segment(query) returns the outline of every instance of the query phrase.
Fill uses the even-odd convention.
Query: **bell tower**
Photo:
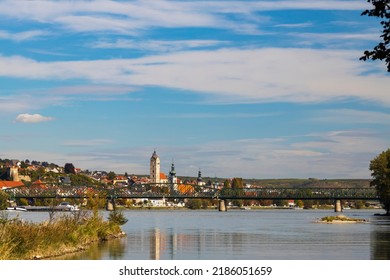
[[[155,150],[154,151],[150,159],[150,182],[153,183],[160,183],[160,159]]]

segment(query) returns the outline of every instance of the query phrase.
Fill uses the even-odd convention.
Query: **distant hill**
[[[245,179],[244,182],[248,184],[260,186],[281,187],[287,187],[285,188],[293,187],[301,187],[314,188],[318,187],[339,188],[356,188],[363,187],[361,188],[370,187],[370,181],[372,180],[366,179],[321,179],[323,180],[315,179],[256,179]]]

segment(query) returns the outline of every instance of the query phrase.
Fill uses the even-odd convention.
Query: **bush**
[[[9,195],[6,193],[2,191],[0,191],[0,210],[2,210],[6,209],[8,205],[8,201]]]
[[[108,219],[109,221],[118,225],[122,225],[126,223],[127,223],[128,219],[126,218],[125,217],[121,211],[113,210],[115,211],[110,212]]]
[[[197,209],[201,209],[202,205],[202,200],[200,199],[189,199],[187,203],[187,207],[194,210]]]

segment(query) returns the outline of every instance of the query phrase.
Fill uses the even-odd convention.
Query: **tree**
[[[372,51],[366,50],[360,60],[366,61],[368,59],[377,60],[377,59],[381,60],[385,60],[387,67],[387,71],[390,72],[390,0],[366,0],[370,3],[375,7],[373,9],[365,10],[362,15],[372,16],[377,17],[383,19],[380,23],[382,25],[383,29],[381,37],[382,41],[377,44]]]
[[[73,164],[71,163],[66,163],[64,167],[64,172],[67,174],[75,174],[76,172],[75,173],[75,168]]]
[[[187,207],[194,210],[199,209],[201,209],[202,205],[202,200],[200,199],[189,199],[187,203]]]
[[[116,173],[112,171],[110,171],[107,175],[107,179],[110,180],[114,180],[116,177]]]
[[[386,215],[390,215],[390,149],[381,153],[376,157],[372,160],[371,160],[369,168],[371,172],[373,179],[370,184],[371,186],[375,186],[383,207],[386,211]]]
[[[8,202],[8,198],[9,198],[8,194],[2,191],[0,191],[0,210],[3,210],[7,208]]]

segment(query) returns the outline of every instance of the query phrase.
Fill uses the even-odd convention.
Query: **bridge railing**
[[[190,184],[177,184],[161,183],[155,184],[149,183],[128,185],[126,186],[78,186],[67,184],[47,184],[43,187],[19,187],[5,190],[14,198],[47,198],[51,197],[86,198],[90,196],[97,196],[111,198],[192,198],[223,199],[248,199],[261,200],[266,199],[299,200],[338,199],[350,199],[363,200],[378,199],[377,193],[375,188],[298,188],[286,188],[264,187],[238,188],[234,189],[228,188],[217,188],[209,186],[201,186]]]

